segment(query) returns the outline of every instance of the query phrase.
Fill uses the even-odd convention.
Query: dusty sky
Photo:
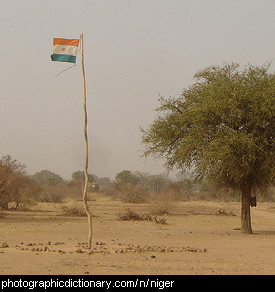
[[[248,64],[261,65],[271,61],[274,71],[275,39],[275,0],[90,0],[0,0],[1,59],[0,72],[1,83],[0,90],[0,156],[8,154],[27,165],[27,173],[32,174],[43,169],[48,169],[68,179],[74,171],[84,169],[83,101],[80,51],[77,57],[77,66],[55,77],[60,71],[69,67],[70,63],[51,62],[50,58],[53,37],[78,38],[83,31],[87,94],[89,153],[89,173],[114,178],[117,173],[123,170],[139,171],[155,174],[164,173],[163,162],[140,157],[142,149],[140,127],[147,128],[156,116],[155,108],[159,105],[158,100],[159,95],[166,97],[179,95],[183,89],[192,84],[194,74],[199,70],[211,65],[221,65],[225,62],[238,62],[243,65]]]

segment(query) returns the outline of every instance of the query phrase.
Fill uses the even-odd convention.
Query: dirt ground
[[[177,202],[170,215],[157,216],[158,224],[155,220],[127,221],[119,220],[118,214],[130,208],[139,214],[148,214],[148,205],[144,204],[138,205],[125,204],[105,198],[100,198],[89,202],[93,213],[93,232],[92,249],[87,249],[88,226],[86,217],[71,217],[62,215],[61,204],[45,203],[40,203],[32,207],[30,211],[11,211],[1,212],[0,225],[0,275],[7,275],[250,275],[275,274],[275,203],[258,203],[257,207],[251,209],[253,234],[242,234],[240,230],[240,202],[215,202],[203,201]]]

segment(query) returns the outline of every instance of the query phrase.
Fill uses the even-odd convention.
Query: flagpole
[[[83,33],[80,34],[81,48],[81,56],[82,66],[83,86],[83,96],[84,116],[84,127],[85,147],[85,166],[84,171],[85,179],[85,183],[83,191],[83,200],[84,208],[86,212],[88,219],[89,228],[88,243],[88,248],[91,248],[92,234],[92,218],[90,209],[87,202],[88,179],[88,145],[87,124],[87,119],[86,98],[86,88],[85,73],[84,66],[83,37]]]

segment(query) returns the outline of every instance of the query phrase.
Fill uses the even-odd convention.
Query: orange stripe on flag
[[[79,41],[79,39],[68,39],[58,38],[54,38],[53,43],[53,45],[67,45],[74,46],[78,47]]]

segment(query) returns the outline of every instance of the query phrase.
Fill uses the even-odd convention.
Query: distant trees
[[[100,191],[104,191],[109,189],[112,185],[112,182],[110,178],[108,177],[98,177],[100,178],[96,178],[96,182],[98,185]]]
[[[74,173],[73,171],[72,177],[71,184],[78,188],[79,190],[79,194],[83,192],[85,181],[85,176],[84,171],[75,171]],[[91,174],[87,174],[88,176],[88,191],[93,192],[97,192],[99,191],[99,187],[97,181],[97,176]]]
[[[83,181],[83,184],[85,180],[84,171],[77,171],[73,172],[73,173],[71,177],[73,181]],[[88,182],[91,183],[95,182],[96,181],[95,177],[91,174],[88,174]]]
[[[116,175],[115,180],[117,183],[128,184],[137,185],[138,181],[138,177],[130,171],[128,170],[123,170]]]
[[[68,187],[67,185],[61,176],[51,171],[45,169],[35,173],[34,175],[30,176],[31,179],[39,185],[41,192],[40,190],[39,198],[37,198],[37,200],[45,202],[61,202],[64,197],[67,193],[68,191]]]
[[[192,182],[183,180],[172,181],[167,175],[161,174],[155,175],[151,175],[146,173],[136,172],[132,172],[128,170],[124,170],[117,174],[113,183],[115,197],[125,202],[130,203],[142,203],[148,201],[149,197],[153,194],[161,200],[160,193],[169,192],[174,194],[174,197],[180,200],[184,200],[188,198],[188,194],[191,190],[192,186]]]
[[[56,185],[60,183],[63,183],[64,181],[62,177],[60,175],[56,174],[55,173],[48,170],[40,170],[42,171],[38,172],[31,176],[33,180],[35,180],[37,183],[42,184]]]
[[[145,198],[147,194],[147,190],[145,189],[143,185],[139,184],[139,179],[137,175],[128,170],[124,170],[116,175],[114,183],[114,188],[116,193],[116,197],[117,197],[124,202],[129,203],[141,203],[145,201]]]
[[[49,170],[44,169],[32,175],[27,175],[25,169],[25,165],[12,158],[9,154],[1,158],[0,163],[0,209],[18,209],[27,208],[30,204],[36,201],[47,202],[61,202],[66,198],[81,199],[83,191],[84,181],[84,175],[83,171],[76,171],[72,173],[71,180],[66,181],[59,175]],[[183,200],[189,199],[188,193],[192,187],[191,180],[188,187],[185,181],[180,178],[176,181],[171,180],[164,174],[152,175],[145,173],[123,170],[117,174],[114,181],[107,177],[99,177],[94,174],[88,174],[90,187],[89,192],[100,192],[127,203],[142,203],[147,202],[151,194],[155,193],[155,199],[163,200],[165,191],[172,192],[178,199]]]

